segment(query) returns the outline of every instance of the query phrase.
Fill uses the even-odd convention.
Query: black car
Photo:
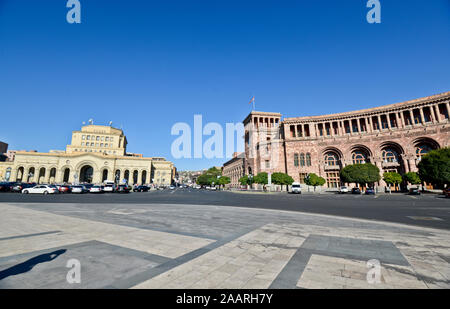
[[[129,193],[130,191],[130,187],[126,185],[120,185],[115,188],[115,192],[120,193]]]
[[[375,191],[374,188],[367,188],[365,192],[366,195],[375,195]]]
[[[133,192],[147,192],[149,191],[149,187],[142,185],[138,186],[137,186],[133,188]]]
[[[11,192],[12,190],[12,189],[16,183],[14,182],[1,182],[0,185],[0,192]]]
[[[361,192],[360,188],[353,188],[351,192],[353,194],[361,194]]]

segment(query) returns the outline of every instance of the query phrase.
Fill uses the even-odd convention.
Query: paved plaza
[[[0,204],[0,288],[215,288],[219,289],[272,288],[450,288],[450,231],[425,227],[289,211],[210,205],[143,203],[4,203]],[[68,284],[66,277],[70,269],[66,264],[73,259],[79,260],[81,267],[81,283]],[[369,260],[377,260],[381,264],[379,283],[370,283],[367,279]]]

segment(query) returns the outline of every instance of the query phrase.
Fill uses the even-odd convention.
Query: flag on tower
[[[249,104],[252,104],[253,102],[253,110],[255,110],[255,96],[253,96],[250,101]]]

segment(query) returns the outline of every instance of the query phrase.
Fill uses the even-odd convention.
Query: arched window
[[[311,166],[311,155],[312,154],[308,153],[306,155],[306,166]]]
[[[429,152],[433,150],[433,149],[430,145],[423,143],[421,144],[419,144],[416,148],[416,156],[418,159],[422,159],[420,158],[425,155]]]
[[[325,154],[324,159],[326,165],[329,166],[335,166],[339,165],[339,158],[336,153],[332,152],[329,152]]]
[[[299,157],[297,153],[295,153],[294,156],[294,166],[297,167],[299,166]]]
[[[367,162],[367,159],[366,154],[360,151],[356,151],[352,153],[352,158],[353,164],[363,164]]]
[[[300,165],[301,167],[305,166],[305,157],[304,153],[301,153],[300,156]]]
[[[396,150],[392,148],[387,148],[382,151],[382,157],[384,162],[393,163],[400,161],[397,159],[399,158],[398,154]]]

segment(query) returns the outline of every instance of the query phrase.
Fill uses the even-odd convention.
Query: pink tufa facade
[[[340,186],[339,174],[341,169],[349,164],[369,162],[379,167],[381,173],[395,171],[401,174],[416,170],[421,157],[431,150],[450,146],[450,92],[395,104],[357,111],[330,115],[281,119],[282,114],[252,111],[244,120],[245,134],[245,156],[242,174],[256,174],[260,172],[283,172],[288,174],[301,184],[308,173],[314,173],[326,179],[328,188],[336,188]],[[385,183],[381,180],[377,185],[384,188]],[[232,179],[238,179],[236,174]]]

